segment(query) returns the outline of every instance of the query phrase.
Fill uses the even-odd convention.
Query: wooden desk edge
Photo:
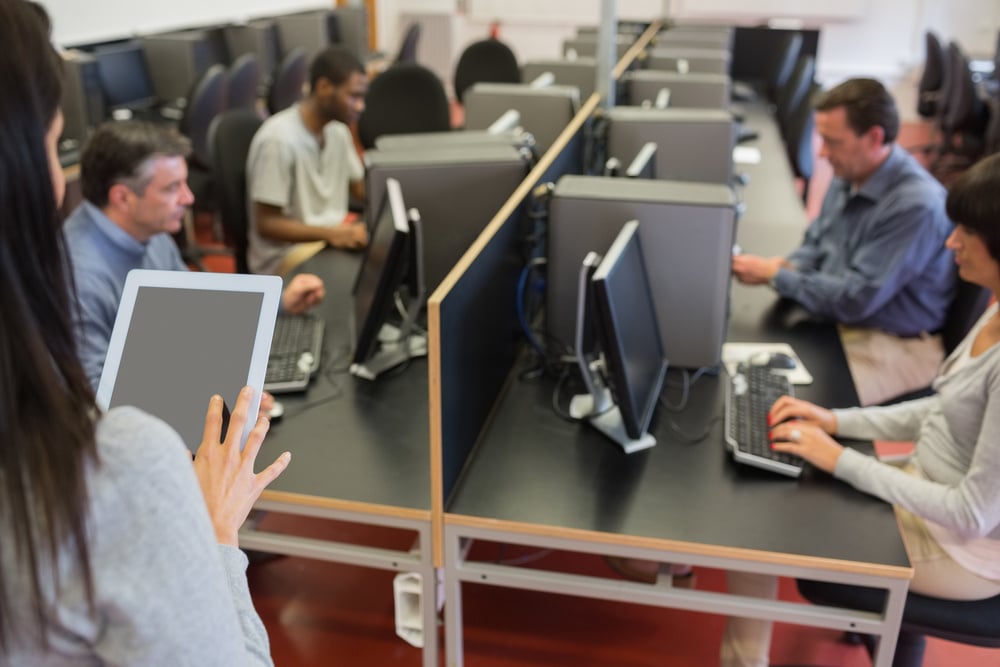
[[[420,509],[344,500],[320,496],[316,496],[289,492],[265,490],[261,495],[260,500],[308,508],[336,510],[360,514],[373,515],[417,521],[430,522],[431,516],[431,510]]]
[[[609,533],[511,521],[445,513],[444,523],[450,525],[535,536],[588,542],[596,544],[605,544],[611,547],[620,546],[656,549],[664,549],[680,553],[732,559],[749,562],[814,569],[831,572],[839,572],[894,579],[913,579],[913,567],[905,567],[757,550],[653,538],[647,538],[623,534]]]

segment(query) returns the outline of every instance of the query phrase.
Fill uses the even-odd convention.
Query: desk
[[[445,508],[444,527],[447,664],[463,663],[461,589],[463,581],[723,614],[741,615],[883,635],[875,665],[890,665],[911,570],[890,506],[811,469],[797,482],[731,463],[722,442],[722,380],[707,377],[694,386],[688,409],[677,415],[660,409],[651,428],[659,443],[654,449],[627,456],[590,427],[561,420],[550,408],[552,382],[521,383],[515,367]],[[616,555],[880,587],[889,591],[887,607],[881,615],[724,594],[641,584],[568,573],[527,569],[467,560],[462,544],[470,538],[579,552]],[[733,292],[728,336],[730,340],[781,340],[791,344],[818,381],[799,392],[803,397],[828,405],[856,405],[856,398],[834,326],[813,320],[765,288],[736,287]],[[778,160],[770,150],[752,175],[747,210],[737,235],[748,251],[782,251],[798,243],[804,218],[781,147]],[[701,443],[691,444],[679,437],[670,422],[685,433],[710,432]],[[753,116],[764,141],[776,130],[766,117]]]
[[[263,493],[256,507],[263,510],[410,530],[417,534],[416,546],[408,552],[294,536],[244,528],[240,533],[241,547],[400,572],[419,572],[422,577],[422,600],[435,600],[435,569],[432,561],[428,424],[427,365],[424,359],[413,360],[405,371],[370,382],[354,378],[345,371],[349,362],[348,316],[352,309],[350,293],[361,255],[326,248],[304,263],[299,270],[322,276],[328,293],[319,311],[326,321],[323,362],[307,393],[279,395],[286,411],[285,418],[273,424],[262,448],[260,462],[269,462],[284,450],[292,451],[293,459],[286,471]],[[431,632],[423,653],[423,667],[438,666],[436,633]],[[435,604],[422,605],[423,628],[436,628]]]

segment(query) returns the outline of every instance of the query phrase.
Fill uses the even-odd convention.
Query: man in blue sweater
[[[835,175],[817,218],[810,226],[800,247],[787,256],[767,258],[742,254],[733,258],[733,274],[744,284],[768,284],[782,296],[794,300],[813,313],[840,323],[842,341],[862,404],[874,404],[929,384],[944,356],[939,336],[933,334],[941,329],[956,286],[952,255],[943,245],[952,228],[944,210],[945,190],[910,154],[894,143],[899,129],[899,117],[892,97],[880,83],[871,79],[851,79],[822,94],[815,103],[815,124],[822,141],[820,156],[829,160]]]
[[[77,297],[75,316],[77,347],[87,375],[95,389],[99,382],[127,273],[132,269],[187,270],[171,234],[179,231],[193,196],[187,185],[187,157],[190,153],[190,142],[167,126],[137,122],[106,123],[96,130],[84,149],[81,164],[81,181],[84,200],[66,220],[64,235],[71,260]],[[324,297],[324,285],[318,277],[300,273],[289,282],[283,293],[282,306],[286,312],[302,312],[319,302]]]

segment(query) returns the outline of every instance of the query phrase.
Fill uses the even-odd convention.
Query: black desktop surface
[[[722,413],[725,377],[703,377],[694,385],[687,410],[673,414],[659,406],[650,429],[659,444],[649,450],[627,455],[588,424],[568,422],[555,414],[550,403],[554,384],[551,380],[528,382],[514,378],[516,371],[447,506],[447,513],[521,523],[775,553],[905,567],[909,565],[900,539],[891,537],[896,523],[890,505],[860,492],[809,466],[798,481],[734,463],[724,445]],[[779,301],[768,288],[746,289],[752,302],[745,309],[748,314],[769,300],[764,320],[742,321],[738,306],[729,338],[783,340],[791,343],[817,381],[801,390],[799,396],[825,404],[852,405],[856,400],[834,327],[812,320],[768,316],[772,307],[784,315],[794,308]],[[710,425],[710,432],[701,442],[691,443],[671,428],[670,421],[685,434],[699,434]],[[678,398],[675,388],[664,391],[671,402]],[[869,452],[869,443],[850,443]]]
[[[298,272],[318,274],[325,282],[326,298],[316,311],[326,319],[324,349],[320,369],[305,393],[280,395],[286,416],[272,424],[258,460],[258,469],[269,463],[284,450],[292,452],[292,462],[283,474],[268,487],[268,491],[419,510],[430,510],[430,481],[427,359],[413,359],[408,366],[371,382],[348,375],[350,345],[348,320],[351,309],[351,292],[361,255],[327,248],[300,266]]]

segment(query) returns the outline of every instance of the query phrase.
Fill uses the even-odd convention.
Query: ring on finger
[[[789,439],[793,442],[798,443],[801,438],[801,431],[798,429],[792,429],[789,435]]]

